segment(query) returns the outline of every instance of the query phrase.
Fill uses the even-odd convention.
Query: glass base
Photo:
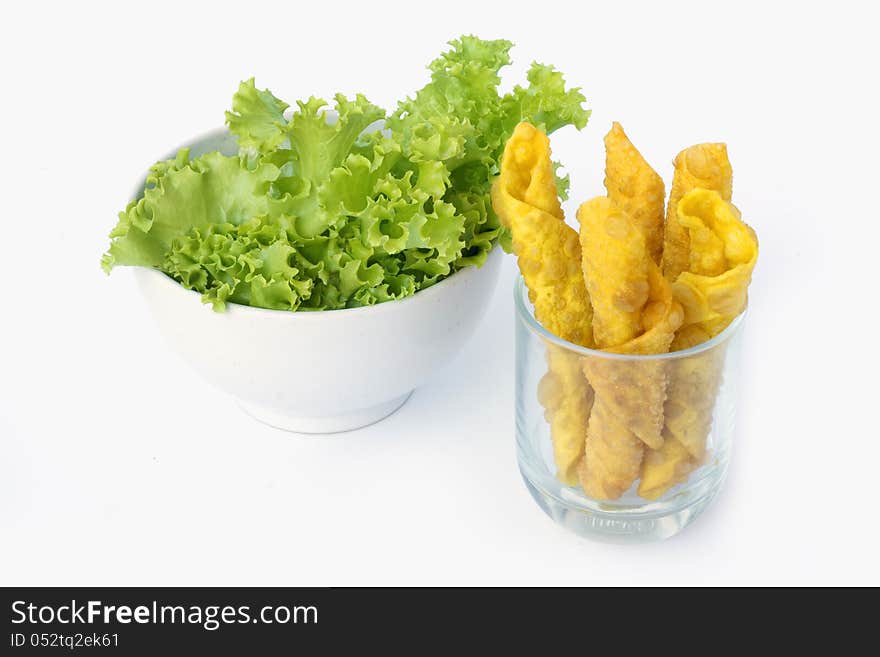
[[[585,538],[608,543],[621,544],[645,543],[667,539],[679,533],[699,516],[716,495],[723,482],[717,479],[711,486],[702,486],[677,499],[630,508],[607,505],[591,500],[573,488],[560,487],[553,492],[544,489],[531,480],[527,474],[527,468],[520,461],[520,473],[531,495],[544,512],[558,524]]]

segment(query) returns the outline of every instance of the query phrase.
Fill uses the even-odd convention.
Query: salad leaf
[[[506,40],[485,41],[472,36],[464,36],[450,43],[452,49],[430,64],[431,81],[413,97],[402,101],[388,120],[388,126],[401,144],[403,153],[415,162],[430,159],[441,162],[449,171],[449,196],[469,195],[487,200],[493,176],[498,174],[503,147],[518,122],[529,121],[549,133],[568,124],[581,130],[587,123],[590,112],[581,106],[586,101],[579,89],[567,89],[562,75],[552,67],[534,63],[527,74],[529,87],[516,86],[511,93],[501,96],[498,91],[500,69],[510,62],[509,53],[512,44]],[[509,237],[501,226],[489,203],[484,202],[482,219],[477,223],[485,228],[475,232],[471,226],[465,241],[469,248],[457,266],[480,265],[497,241],[509,251]],[[567,196],[569,178],[557,177],[559,193],[563,201]]]
[[[351,203],[351,191],[347,186],[352,175],[352,169],[363,168],[363,156],[359,159],[350,152],[364,130],[384,117],[385,112],[359,95],[352,101],[338,93],[335,106],[337,118],[331,122],[326,111],[326,101],[313,97],[297,103],[299,109],[284,128],[290,147],[271,151],[270,161],[281,169],[281,175],[273,187],[276,199],[272,209],[289,217],[296,235],[306,239],[317,236],[344,219],[339,202],[346,195]],[[360,181],[360,189],[370,189],[370,175]]]
[[[273,150],[283,143],[287,137],[287,121],[283,115],[289,105],[277,98],[267,90],[258,90],[255,86],[255,78],[241,83],[237,92],[233,97],[232,110],[226,112],[226,120],[231,132],[237,136],[239,147],[245,152],[253,156],[265,150]]]
[[[295,310],[311,291],[312,281],[306,277],[296,249],[288,241],[284,230],[263,218],[258,217],[239,225],[224,223],[211,225],[205,228],[194,228],[175,242],[163,263],[163,269],[179,281],[184,287],[201,292],[206,303],[211,303],[216,310],[224,310],[226,301],[272,309]]]
[[[566,90],[563,75],[551,66],[533,63],[527,74],[529,86],[525,88],[518,85],[502,101],[506,132],[511,133],[516,124],[523,120],[527,120],[549,134],[566,125],[573,125],[579,130],[586,126],[591,111],[583,109],[581,104],[586,100],[578,88]]]
[[[553,173],[558,195],[562,201],[568,200],[568,194],[570,186],[570,174],[560,175],[560,169],[562,168],[562,164],[554,160],[553,165]]]
[[[101,264],[108,273],[117,264],[147,266],[160,268],[175,239],[186,235],[193,229],[205,229],[214,224],[240,224],[269,210],[268,190],[270,182],[278,176],[280,170],[272,164],[264,163],[252,170],[241,167],[238,159],[213,152],[190,161],[187,149],[182,149],[174,160],[158,163],[152,167],[145,183],[144,196],[130,203],[119,215],[119,222],[110,235],[112,243]]]
[[[212,153],[190,160],[187,150],[150,168],[143,194],[122,212],[101,265],[109,272],[116,264],[157,267],[221,311],[230,302],[286,310],[325,310],[374,304],[410,296],[466,266],[480,266],[497,243],[509,247],[509,236],[492,210],[488,194],[506,142],[518,121],[527,120],[550,132],[568,124],[581,129],[590,117],[579,89],[567,89],[561,74],[550,66],[534,64],[528,73],[528,84],[502,96],[498,90],[501,69],[510,62],[511,42],[463,36],[429,65],[430,81],[388,114],[362,96],[336,95],[332,107],[316,96],[290,106],[267,90],[258,89],[253,78],[240,84],[225,119],[240,148],[238,158]],[[568,178],[557,176],[561,196],[566,194]]]

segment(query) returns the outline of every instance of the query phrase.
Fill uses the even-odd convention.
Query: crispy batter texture
[[[706,438],[711,428],[712,413],[717,390],[720,385],[725,352],[724,348],[715,348],[675,361],[670,368],[670,379],[665,407],[664,437],[674,439],[682,444],[698,464],[703,462],[706,450]]]
[[[748,287],[758,254],[758,244],[754,232],[742,221],[738,210],[715,191],[696,189],[685,195],[678,205],[678,219],[689,231],[689,271],[683,272],[672,286],[673,294],[684,310],[684,322],[671,346],[675,350],[687,349],[702,343],[718,334],[746,308]],[[648,499],[655,499],[688,477],[692,471],[704,462],[706,455],[706,439],[711,429],[712,413],[721,379],[725,349],[718,347],[671,363],[670,378],[665,405],[664,444],[657,450],[646,454],[642,467],[639,494]]]
[[[520,123],[506,144],[499,177],[492,186],[492,205],[501,221],[511,232],[514,251],[538,319],[546,329],[570,342],[589,347],[593,347],[592,310],[581,272],[581,255],[578,234],[564,222],[554,178],[548,138],[529,123]],[[593,392],[584,376],[578,358],[554,345],[548,345],[548,371],[539,386],[538,397],[545,409],[545,417],[550,427],[558,479],[568,485],[577,485],[576,469],[584,453],[587,423],[593,400]]]
[[[558,479],[566,485],[574,486],[578,484],[577,468],[584,455],[588,419],[593,404],[594,394],[583,373],[582,359],[575,354],[553,344],[547,344],[547,355],[548,371],[540,381],[538,389],[538,398],[545,410],[544,416],[550,428]]]
[[[492,205],[500,220],[511,232],[513,249],[518,258],[518,265],[527,285],[537,318],[548,331],[570,342],[584,346],[592,346],[592,309],[581,272],[580,245],[577,232],[566,224],[559,202],[553,172],[548,138],[531,124],[519,123],[506,145],[501,164],[501,173],[492,188]]]
[[[661,433],[667,376],[664,363],[658,362],[587,358],[584,365],[585,373],[595,391],[595,399],[590,417],[585,455],[578,472],[585,493],[597,499],[616,499],[624,493],[638,476],[645,444],[660,448],[663,444]],[[658,266],[651,262],[649,266],[650,300],[643,314],[645,325],[643,334],[624,344],[605,350],[621,354],[640,355],[666,352],[683,318],[683,310],[673,299],[668,282],[664,279]]]
[[[684,311],[675,298],[671,287],[662,275],[659,266],[649,263],[648,268],[649,298],[642,311],[642,334],[622,345],[606,348],[605,351],[634,355],[645,355],[665,353],[670,349],[671,342],[684,321]]]
[[[634,220],[608,197],[597,197],[582,204],[577,211],[580,228],[583,273],[593,310],[593,334],[597,347],[606,348],[624,344],[638,335],[642,330],[641,314],[649,295],[647,246],[645,236]]]
[[[594,309],[594,335],[599,349],[622,354],[661,353],[667,351],[683,317],[682,309],[673,300],[671,289],[650,254],[644,234],[639,226],[608,197],[587,201],[579,209],[584,276]],[[666,375],[661,363],[588,357],[584,359],[584,372],[596,394],[589,420],[584,458],[578,470],[579,479],[586,493],[596,499],[618,499],[638,477],[645,445],[659,448],[663,441],[661,434]]]
[[[578,476],[585,493],[594,499],[603,500],[612,500],[621,497],[631,486],[639,474],[644,451],[643,443],[619,421],[611,409],[597,398],[590,413],[585,454],[578,467]]]
[[[655,263],[660,264],[663,247],[665,187],[662,179],[650,166],[629,139],[618,122],[614,122],[611,129],[604,138],[606,152],[605,185],[608,196],[612,201],[634,220],[644,234],[649,254]]]
[[[742,221],[739,211],[716,192],[698,188],[685,195],[679,203],[679,223],[688,230],[690,244],[689,269],[678,276],[673,285],[673,294],[685,310],[684,326],[702,330],[711,337],[722,331],[746,307],[748,287],[758,254],[758,243],[754,231]]]
[[[671,439],[665,441],[661,449],[657,450],[646,450],[641,467],[640,480],[637,494],[646,499],[657,499],[671,486],[670,482],[677,482],[684,481],[698,464],[698,463],[679,441]]]
[[[722,143],[706,143],[692,146],[680,152],[674,160],[674,175],[666,212],[662,266],[664,275],[671,281],[675,281],[682,272],[689,270],[691,251],[689,241],[690,237],[687,228],[679,223],[677,214],[679,202],[683,196],[693,189],[699,188],[717,191],[725,201],[730,201],[732,193],[732,169],[728,158],[726,145]]]
[[[584,368],[587,377],[605,405],[609,406],[622,423],[649,447],[658,448],[662,443],[663,410],[665,398],[665,372],[657,362],[587,358]],[[674,335],[683,318],[681,307],[673,300],[670,286],[662,276],[657,265],[650,263],[649,275],[650,295],[642,313],[644,324],[640,335],[622,344],[603,349],[608,352],[631,355],[647,355],[667,352]]]

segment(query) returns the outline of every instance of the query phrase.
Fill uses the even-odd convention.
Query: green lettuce
[[[268,194],[270,184],[280,173],[277,167],[267,162],[250,169],[241,167],[238,158],[228,157],[214,151],[191,161],[187,149],[182,149],[174,160],[158,163],[151,168],[146,180],[143,196],[129,204],[119,215],[118,224],[111,233],[111,246],[101,261],[106,272],[117,264],[161,267],[175,240],[195,229],[206,229],[214,224],[238,224],[268,212],[270,201]]]
[[[240,84],[225,119],[240,148],[237,158],[213,152],[191,160],[187,151],[151,167],[142,196],[122,211],[101,265],[109,272],[116,265],[148,266],[161,270],[220,310],[229,302],[283,310],[326,310],[369,305],[406,297],[437,282],[466,266],[481,266],[494,246],[510,242],[488,200],[491,181],[496,174],[505,142],[518,122],[528,120],[549,133],[569,124],[581,130],[590,116],[579,89],[567,89],[559,71],[535,63],[527,74],[528,85],[500,95],[500,70],[509,63],[510,42],[465,36],[450,43],[451,48],[430,64],[431,81],[388,114],[359,94],[352,99],[337,93],[332,106],[315,96],[291,106],[249,80]],[[558,177],[561,196],[567,191],[567,178]]]

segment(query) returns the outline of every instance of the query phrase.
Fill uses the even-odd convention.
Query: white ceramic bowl
[[[146,268],[135,268],[139,285],[167,342],[207,381],[233,397],[249,414],[266,423],[286,430],[308,433],[329,433],[355,429],[378,421],[401,407],[414,389],[427,381],[438,369],[451,360],[474,331],[485,312],[497,282],[502,254],[496,248],[481,268],[468,267],[433,286],[404,299],[361,308],[311,312],[276,311],[228,303],[225,313],[217,313],[201,302],[200,294],[186,289],[161,272]],[[215,149],[233,155],[236,151],[235,139],[225,130],[217,130],[189,144],[193,156]]]

